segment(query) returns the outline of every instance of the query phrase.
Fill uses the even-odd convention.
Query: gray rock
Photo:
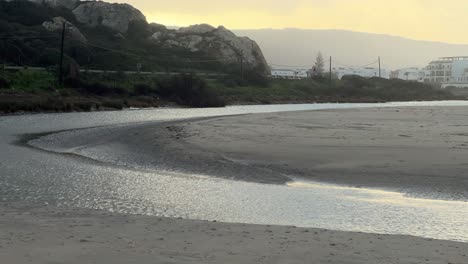
[[[174,40],[167,40],[164,42],[164,46],[169,47],[181,47],[182,45],[178,42]]]
[[[164,25],[156,23],[150,23],[149,25],[152,32],[163,32],[167,31],[167,27]]]
[[[151,38],[156,41],[160,41],[165,39],[164,46],[169,47],[182,47],[188,49],[193,52],[201,51],[210,55],[224,64],[237,64],[242,56],[244,60],[246,68],[251,67],[258,67],[262,69],[266,72],[268,68],[267,63],[260,48],[256,42],[246,37],[239,37],[229,30],[222,26],[216,28],[206,24],[200,24],[187,27],[181,28],[176,31],[155,32]]]
[[[268,68],[267,63],[261,50],[257,43],[249,38],[245,37],[239,37],[224,27],[220,25],[213,33],[217,40],[221,42],[227,44],[221,46],[218,52],[220,59],[228,55],[225,54],[232,54],[233,50],[238,56],[243,56],[244,62],[248,65],[255,67],[260,67],[266,69]]]
[[[181,46],[186,48],[193,52],[199,51],[198,45],[203,41],[203,37],[198,35],[188,35],[190,36],[186,36],[179,39],[179,42]]]
[[[78,21],[93,27],[101,25],[111,28],[122,33],[126,33],[130,22],[132,21],[139,20],[146,21],[145,16],[137,9],[127,4],[121,4],[101,2],[87,2],[82,4],[81,4],[76,8],[73,11]]]
[[[53,32],[59,32],[63,30],[63,24],[65,23],[66,27],[66,31],[68,35],[69,35],[74,39],[83,42],[87,42],[87,40],[85,36],[80,32],[80,30],[71,23],[62,17],[56,17],[51,21],[47,21],[43,22],[42,26],[47,30]]]
[[[56,7],[61,6],[65,7],[69,9],[74,9],[77,5],[79,1],[80,0],[30,0],[28,1],[33,2],[39,4],[44,4],[52,7]],[[14,1],[12,0],[5,0],[8,1]]]
[[[207,24],[198,24],[196,25],[192,25],[188,27],[185,27],[179,28],[178,33],[189,34],[206,34],[216,29],[212,26]]]
[[[155,33],[149,38],[155,41],[160,41],[163,36],[165,35],[164,32],[157,32]]]

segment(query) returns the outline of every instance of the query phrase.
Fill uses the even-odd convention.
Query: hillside
[[[261,50],[255,42],[247,38],[240,38],[222,26],[216,28],[208,25],[197,25],[177,30],[167,29],[164,25],[148,24],[144,15],[138,10],[127,4],[113,4],[104,2],[65,0],[27,1],[15,0],[13,1],[0,1],[0,50],[0,63],[15,65],[42,66],[46,67],[55,66],[59,60],[60,39],[63,23],[67,26],[65,42],[65,56],[67,63],[75,62],[83,68],[107,70],[176,71],[195,71],[238,72],[241,56],[245,63],[244,67],[255,69],[265,74],[267,66]]]
[[[269,63],[288,65],[312,65],[319,50],[326,56],[333,56],[337,63],[355,65],[365,65],[374,61],[378,56],[382,57],[383,68],[394,69],[413,66],[423,67],[427,65],[429,61],[442,56],[453,56],[468,55],[468,45],[459,45],[436,42],[413,40],[394,36],[338,30],[314,30],[292,29],[260,29],[256,30],[233,30],[236,34],[250,37],[259,43]]]
[[[168,28],[163,25],[147,22],[143,13],[127,4],[115,4],[98,1],[54,0],[24,0],[4,1],[0,0],[0,113],[11,113],[25,111],[84,111],[174,105],[193,107],[217,107],[229,104],[310,103],[337,102],[372,102],[461,99],[448,92],[436,89],[428,85],[397,80],[367,79],[352,76],[331,82],[324,78],[300,80],[272,80],[267,78],[268,66],[262,51],[256,42],[247,37],[239,37],[223,26],[215,27],[204,24],[175,29]],[[321,47],[318,43],[310,43],[306,46],[299,40],[300,34],[293,36],[276,35],[271,37],[267,35],[257,36],[272,62],[279,58],[288,64],[301,57],[305,57],[301,49],[317,50]],[[61,33],[65,24],[64,58],[66,67],[64,82],[59,82],[58,66],[60,59]],[[343,44],[339,44],[345,54],[357,54],[354,50]],[[35,68],[1,67],[3,64],[17,66],[38,66],[43,68]],[[216,73],[209,78],[202,73]],[[314,57],[316,52],[309,52],[307,56]],[[306,65],[312,63],[307,59],[302,59]],[[290,44],[282,46],[285,41]]]

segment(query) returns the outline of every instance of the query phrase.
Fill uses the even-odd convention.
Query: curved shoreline
[[[99,161],[135,169],[170,171],[271,184],[284,184],[294,179],[301,179],[347,185],[390,189],[421,197],[451,200],[468,200],[463,162],[454,163],[450,159],[468,154],[468,150],[460,140],[454,140],[455,145],[444,141],[443,133],[463,134],[454,127],[448,133],[445,126],[455,126],[464,120],[456,117],[468,107],[421,107],[373,108],[322,110],[200,118],[163,122],[154,122],[113,127],[83,129],[80,133],[68,131],[43,137],[32,144],[43,148],[53,145],[52,151],[79,155]],[[433,163],[440,163],[437,168],[425,168]],[[403,124],[410,127],[394,128]],[[439,177],[437,173],[445,173],[444,177]],[[362,136],[363,131],[368,134],[367,138]],[[386,133],[390,129],[394,129],[393,133]],[[333,161],[334,156],[342,160]],[[415,126],[411,120],[418,120]]]
[[[85,128],[77,130],[70,130],[51,132],[34,135],[23,135],[19,141],[23,145],[56,154],[70,155],[109,166],[115,166],[148,172],[155,171],[162,171],[195,175],[200,175],[223,178],[230,180],[240,180],[268,184],[285,184],[293,179],[264,167],[258,167],[245,164],[241,164],[223,157],[214,153],[201,153],[199,148],[192,147],[184,141],[186,137],[176,130],[180,125],[223,117],[234,117],[243,115],[234,115],[232,116],[224,116],[197,118],[192,118],[181,120],[148,122],[136,124]],[[137,140],[127,139],[124,143],[120,141],[126,136],[134,135],[138,134]],[[270,175],[264,178],[248,177],[255,174],[260,175]],[[78,138],[83,139],[85,136],[86,140],[77,142]],[[106,146],[115,146],[111,151]],[[104,140],[103,136],[111,136]],[[140,142],[151,142],[149,144]],[[116,144],[121,146],[115,148]],[[110,152],[112,156],[107,156]]]
[[[18,146],[15,141],[19,132],[34,133],[109,124],[113,125],[138,121],[164,120],[165,116],[178,117],[178,113],[155,110],[143,117],[140,112],[125,113],[79,114],[12,118],[0,121],[1,146],[4,150],[1,155],[0,191],[9,202],[0,203],[0,252],[1,259],[13,263],[33,262],[38,263],[61,262],[75,262],[126,263],[133,260],[142,263],[166,262],[189,263],[267,263],[278,261],[303,263],[305,255],[311,262],[362,263],[398,262],[407,261],[418,263],[467,263],[467,244],[448,241],[467,241],[465,220],[467,213],[465,203],[415,199],[378,191],[371,193],[367,189],[335,188],[331,186],[298,188],[274,185],[263,185],[234,181],[177,177],[163,173],[148,173],[87,163],[64,156]],[[224,223],[177,219],[177,217],[223,221]],[[310,228],[288,228],[292,224],[299,226],[324,228],[329,230]],[[410,234],[415,236],[379,235],[375,233]],[[233,224],[233,222],[260,223],[265,225]],[[24,201],[25,206],[16,205],[14,201]],[[145,214],[157,216],[142,216],[136,214]],[[93,208],[99,211],[78,208]],[[366,233],[345,232],[362,231]]]

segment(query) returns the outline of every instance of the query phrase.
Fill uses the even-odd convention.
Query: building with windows
[[[451,87],[468,87],[468,56],[460,56],[456,57],[443,57],[436,60],[430,62],[428,66],[425,69],[425,73],[424,82],[436,84],[440,84],[442,88]]]
[[[281,79],[304,79],[309,77],[309,70],[305,69],[272,69],[271,72],[271,76],[272,78]]]
[[[415,68],[405,68],[397,70],[391,72],[390,75],[390,79],[399,79],[403,80],[420,82],[424,82],[426,71],[425,69]]]

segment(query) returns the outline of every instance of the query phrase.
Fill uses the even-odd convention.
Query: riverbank
[[[351,264],[398,263],[447,263],[460,264],[468,262],[468,244],[455,242],[396,235],[383,235],[332,231],[320,229],[223,223],[179,219],[116,214],[108,212],[77,209],[56,208],[51,206],[42,207],[0,204],[0,258],[6,263],[104,263],[271,263],[347,263]]]
[[[8,73],[6,78],[0,77],[0,113],[37,112],[72,112],[106,110],[119,110],[127,108],[143,108],[176,105],[186,107],[221,107],[227,105],[290,104],[323,103],[368,103],[453,100],[466,100],[466,94],[453,91],[438,89],[426,84],[397,80],[390,80],[378,78],[368,79],[356,76],[347,76],[340,80],[335,80],[331,83],[324,79],[284,80],[261,78],[262,82],[248,82],[238,80],[232,76],[226,76],[215,79],[205,78],[192,74],[157,76],[114,74],[83,74],[76,78],[67,78],[63,86],[57,86],[54,76],[49,73],[24,70],[16,73]]]
[[[465,158],[468,154],[468,138],[466,132],[466,114],[468,107],[451,107],[361,108],[246,115],[164,123],[150,123],[128,126],[89,129],[75,133],[53,134],[32,143],[37,146],[58,152],[73,153],[101,161],[134,168],[168,170],[262,183],[283,184],[293,180],[300,181],[310,180],[361,187],[387,188],[415,196],[451,200],[468,200],[468,194]]]

